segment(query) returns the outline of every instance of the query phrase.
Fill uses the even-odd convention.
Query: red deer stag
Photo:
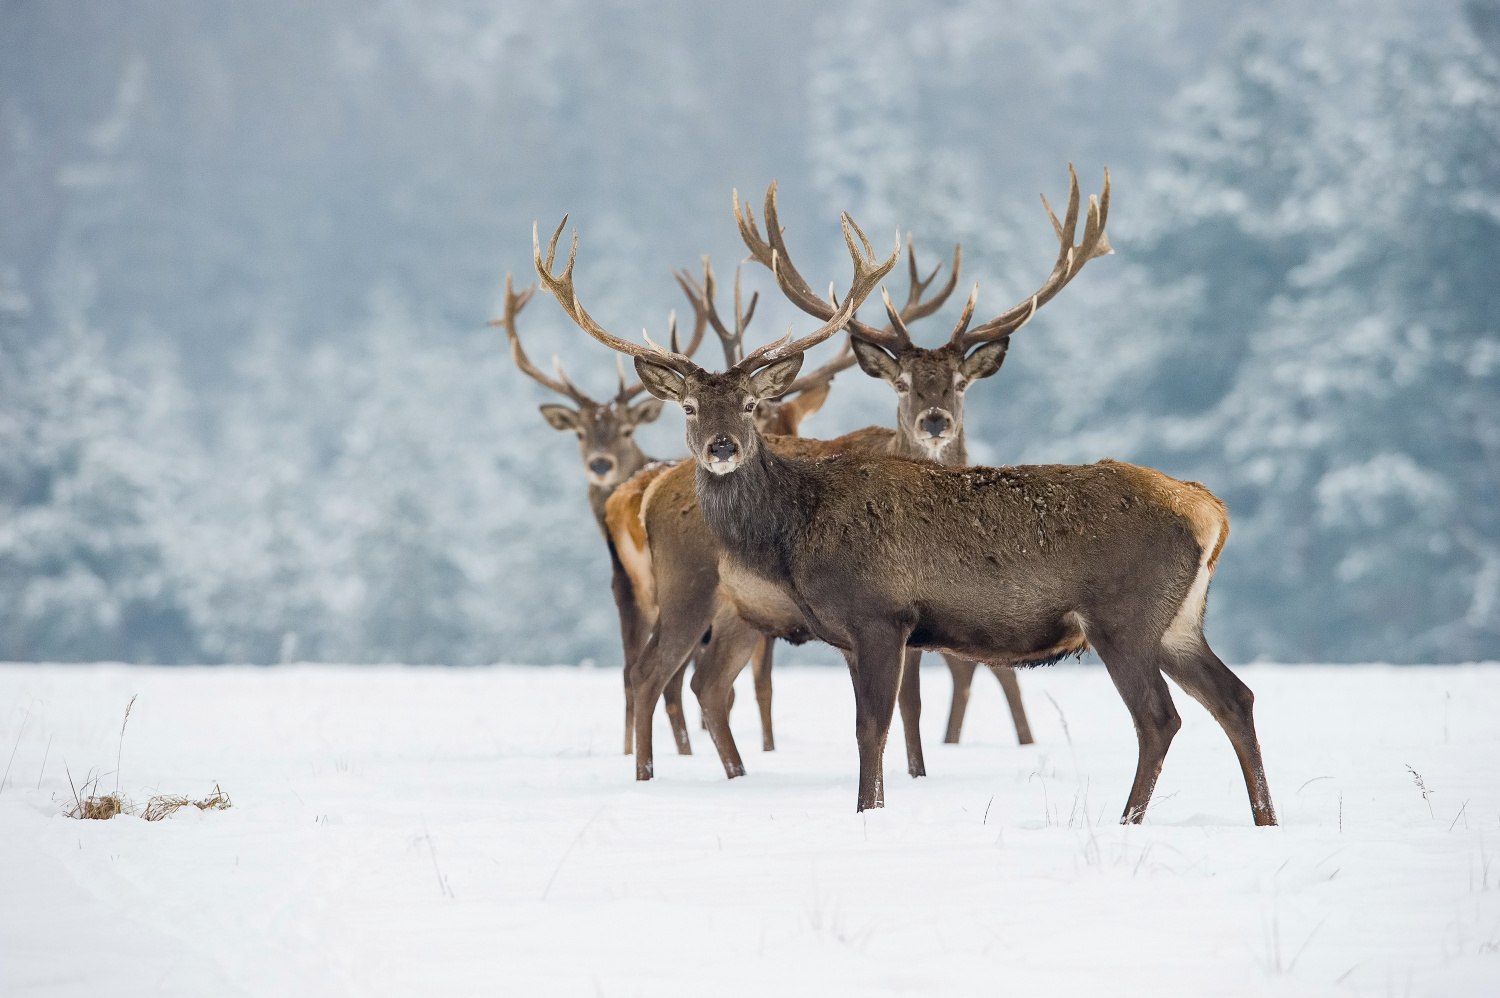
[[[1017,665],[1039,664],[1093,646],[1131,714],[1138,736],[1138,766],[1121,820],[1142,821],[1169,744],[1181,724],[1162,673],[1200,701],[1222,726],[1238,754],[1256,825],[1276,823],[1253,721],[1253,694],[1211,651],[1201,629],[1208,584],[1229,528],[1225,508],[1206,488],[1113,460],[1090,465],[952,468],[895,457],[847,453],[816,460],[777,453],[766,445],[752,418],[758,400],[777,397],[798,375],[804,351],[836,333],[896,259],[879,265],[854,247],[846,215],[845,235],[856,263],[855,281],[832,319],[806,337],[767,344],[724,373],[710,373],[678,353],[613,337],[576,300],[571,284],[573,254],[561,278],[552,275],[555,236],[544,271],[538,245],[535,256],[544,283],[579,325],[604,344],[631,356],[649,393],[683,405],[699,509],[721,551],[720,582],[741,615],[763,633],[811,635],[843,650],[853,681],[860,769],[857,809],[884,806],[882,753],[901,683],[906,647],[933,648],[973,659]],[[1072,245],[1078,215],[1073,205],[1059,228],[1065,245],[1043,291],[985,325],[1009,335],[1086,262],[1102,237],[1107,208],[1091,197],[1082,243]]]
[[[588,480],[588,503],[609,545],[612,569],[612,587],[620,618],[625,657],[626,726],[623,749],[630,754],[634,727],[631,718],[631,664],[648,637],[650,624],[638,614],[629,576],[622,566],[605,522],[605,504],[619,485],[657,461],[643,453],[634,438],[635,429],[660,417],[662,402],[652,397],[633,405],[632,400],[645,391],[640,381],[627,385],[622,366],[619,370],[619,389],[613,398],[599,403],[573,385],[555,358],[556,379],[536,369],[521,344],[516,320],[535,292],[534,285],[515,292],[511,275],[507,273],[503,316],[488,323],[505,329],[516,368],[544,387],[572,401],[577,408],[550,403],[539,406],[544,419],[556,430],[574,433],[578,438],[580,454]],[[681,704],[681,679],[675,677],[665,692],[674,738],[681,751],[691,752]],[[685,354],[691,356],[703,339],[709,320],[695,302],[695,326]],[[675,342],[675,316],[669,336]]]
[[[670,576],[660,584],[666,591],[678,594],[666,615],[667,621],[636,674],[682,667],[694,646],[691,633],[712,625],[713,638],[706,649],[696,651],[693,688],[703,708],[704,719],[730,779],[745,773],[743,764],[727,722],[734,682],[751,647],[760,655],[770,642],[729,610],[717,619],[718,552],[696,506],[693,465],[690,461],[674,466],[647,469],[618,489],[606,506],[610,533],[638,593],[656,593],[659,577]],[[850,449],[887,454],[897,430],[870,427],[831,441],[792,440],[770,435],[769,445],[796,454],[824,456]],[[919,728],[920,698],[914,671],[903,683],[900,701],[907,743],[909,773],[915,777],[925,774]],[[923,280],[912,266],[910,293],[899,318],[903,324],[935,313],[956,287],[957,277],[953,274],[934,298],[924,299],[938,271]],[[842,355],[813,374],[800,376],[791,389],[853,364]],[[768,435],[763,400],[756,408],[757,429]],[[734,350],[726,349],[726,367],[742,360],[737,341]],[[768,664],[756,674],[757,688],[770,677]],[[890,335],[896,327],[868,330],[871,335]],[[769,709],[769,694],[760,698],[764,711]],[[722,328],[709,309],[710,324]],[[732,342],[724,330],[720,340]]]
[[[885,453],[952,466],[967,465],[963,407],[965,391],[976,381],[997,373],[1006,355],[1008,339],[956,333],[944,345],[932,350],[914,344],[906,327],[905,308],[901,320],[879,330],[854,320],[850,322],[851,342],[860,366],[867,374],[889,382],[898,396],[897,432],[889,438]],[[752,258],[772,270],[785,296],[802,310],[824,321],[834,313],[834,305],[817,296],[791,262],[777,212],[777,184],[771,183],[764,202],[766,237],[762,237],[748,203],[742,212],[737,190],[734,194],[734,213],[739,230]],[[953,684],[945,743],[958,743],[977,663],[945,653]],[[1020,744],[1033,743],[1017,677],[1011,667],[997,663],[990,666],[1006,697]],[[911,675],[902,687],[903,721],[920,713],[920,649],[909,649],[904,669]],[[908,235],[908,262],[911,283],[907,307],[917,300],[939,271],[920,282],[914,250]],[[956,286],[961,262],[961,248],[956,246],[948,290]],[[1078,185],[1070,166],[1070,199],[1078,199]],[[1096,256],[1110,252],[1106,235],[1102,234]],[[908,739],[921,737],[913,722],[905,725]]]
[[[796,437],[803,421],[823,407],[835,376],[856,363],[849,343],[833,360],[808,374],[801,375],[780,398],[760,401],[755,414],[757,427],[763,434]],[[701,283],[685,272],[673,272],[698,315],[705,317],[720,339],[728,367],[738,363],[743,355],[743,337],[758,300],[758,293],[752,294],[749,306],[743,313],[740,273],[736,268],[734,291],[735,328],[731,332],[716,312],[716,281],[707,256],[703,257],[704,279]],[[611,537],[618,550],[631,552],[630,564],[642,577],[635,585],[636,594],[655,591],[649,575],[650,562],[643,532],[630,526],[641,523],[640,504],[645,488],[661,469],[648,469],[623,489],[607,515]],[[772,671],[774,659],[774,637],[760,636],[750,656],[756,696],[761,717],[763,751],[775,751],[772,715]],[[702,700],[702,681],[695,669],[693,691]],[[641,609],[654,622],[658,616],[654,603]],[[731,686],[724,708],[727,712],[734,699]],[[703,726],[708,729],[710,711],[703,711]],[[706,551],[704,557],[717,557]]]

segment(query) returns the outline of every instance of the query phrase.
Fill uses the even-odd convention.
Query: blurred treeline
[[[741,256],[728,205],[733,186],[755,201],[779,177],[783,222],[809,278],[845,280],[836,216],[846,208],[873,234],[912,229],[929,264],[963,242],[965,279],[981,281],[981,313],[1005,309],[1045,276],[1055,244],[1035,193],[1062,199],[1070,159],[1089,190],[1112,168],[1114,257],[1095,262],[1014,341],[1004,370],[969,394],[971,454],[988,463],[1128,459],[1204,481],[1228,502],[1234,527],[1210,604],[1209,634],[1225,659],[1436,661],[1500,656],[1500,2],[1323,3],[1053,2],[630,4],[601,0],[514,2],[29,3],[0,1],[0,657],[150,661],[617,661],[604,548],[587,511],[576,448],[535,413],[544,392],[515,372],[490,319],[508,270],[530,283],[530,226],[571,213],[581,232],[579,280],[594,314],[625,336],[683,306],[668,271],[712,252],[723,284]],[[614,363],[540,296],[521,317],[534,359],[559,353],[580,385],[606,393]],[[853,370],[807,430],[825,436],[892,418],[890,390]],[[745,274],[767,296],[750,338],[805,325],[758,272]],[[680,454],[680,419],[673,411],[643,435],[652,454]],[[945,336],[956,302],[917,335]]]

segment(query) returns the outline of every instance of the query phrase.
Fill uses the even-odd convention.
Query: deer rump
[[[1225,508],[1206,488],[1136,466],[1106,460],[1094,465],[948,469],[879,454],[892,432],[871,428],[834,441],[766,438],[776,455],[810,460],[796,503],[778,504],[799,514],[771,524],[742,507],[757,501],[734,483],[698,473],[693,461],[641,474],[610,501],[610,526],[617,545],[629,543],[637,557],[623,559],[641,591],[655,594],[668,615],[681,614],[687,626],[711,623],[717,609],[726,605],[757,630],[797,643],[815,638],[850,652],[850,625],[873,619],[907,633],[906,646],[945,652],[992,664],[1042,665],[1088,648],[1090,622],[1130,620],[1135,639],[1147,634],[1171,648],[1199,642],[1208,581],[1229,530]],[[725,553],[699,504],[699,488],[727,545],[743,554],[738,558]],[[670,559],[675,571],[655,574],[652,558]],[[675,593],[657,591],[657,581],[671,585]]]

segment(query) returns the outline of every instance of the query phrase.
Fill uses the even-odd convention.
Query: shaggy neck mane
[[[763,575],[774,578],[787,574],[791,552],[799,542],[815,504],[816,489],[810,489],[806,474],[807,462],[774,454],[761,439],[752,454],[737,470],[725,475],[715,475],[699,465],[696,471],[696,490],[705,523],[727,553],[737,561]]]

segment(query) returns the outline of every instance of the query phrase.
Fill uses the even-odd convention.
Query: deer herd
[[[958,742],[974,673],[982,662],[1000,679],[1021,744],[1032,742],[1015,670],[1094,649],[1131,714],[1138,740],[1138,767],[1121,820],[1142,821],[1179,719],[1163,674],[1207,708],[1226,733],[1240,762],[1256,825],[1276,824],[1253,720],[1253,693],[1214,655],[1202,632],[1208,585],[1229,530],[1225,506],[1203,486],[1109,459],[1090,465],[976,467],[966,461],[965,391],[1000,370],[1013,334],[1096,257],[1108,254],[1109,176],[1084,206],[1071,166],[1069,201],[1061,221],[1042,198],[1060,245],[1051,273],[1033,295],[976,325],[977,285],[949,339],[934,349],[915,344],[908,326],[939,311],[959,283],[962,250],[956,247],[946,282],[930,295],[942,265],[923,278],[908,235],[909,294],[899,309],[881,287],[886,325],[868,326],[856,314],[899,260],[901,239],[883,260],[847,213],[840,218],[854,274],[844,294],[819,295],[791,262],[772,184],[763,208],[764,233],[750,207],[734,197],[734,217],[750,259],[766,268],[787,300],[822,324],[802,338],[786,336],[746,352],[743,341],[758,299],[744,308],[737,271],[732,326],[717,313],[715,276],[706,256],[701,277],[675,272],[696,319],[685,347],[671,322],[666,346],[625,340],[608,332],[582,305],[573,281],[577,233],[560,274],[555,260],[566,217],[543,249],[534,227],[534,261],[540,282],[582,330],[617,353],[619,392],[603,403],[577,390],[557,364],[553,378],[535,368],[522,346],[516,320],[536,289],[515,292],[507,276],[502,325],[520,371],[572,402],[540,407],[551,427],[576,434],[588,481],[589,503],[610,554],[624,655],[625,752],[634,754],[637,780],[653,777],[652,717],[663,698],[678,751],[691,752],[681,688],[689,664],[703,720],[730,779],[746,772],[729,724],[734,681],[751,663],[765,751],[774,749],[771,675],[774,641],[825,641],[845,656],[854,688],[859,810],[884,806],[882,755],[894,712],[901,711],[910,776],[926,775],[920,732],[920,656],[925,649],[941,653],[953,677],[946,742]],[[800,438],[800,424],[825,402],[836,374],[855,366],[890,385],[897,399],[895,428],[868,427],[829,441]],[[633,431],[659,417],[665,400],[681,405],[689,458],[659,462],[640,451]],[[835,359],[804,375],[804,353],[842,331],[848,340]],[[692,360],[711,326],[723,349],[725,370],[713,373]],[[638,379],[628,384],[619,354],[630,355]]]

